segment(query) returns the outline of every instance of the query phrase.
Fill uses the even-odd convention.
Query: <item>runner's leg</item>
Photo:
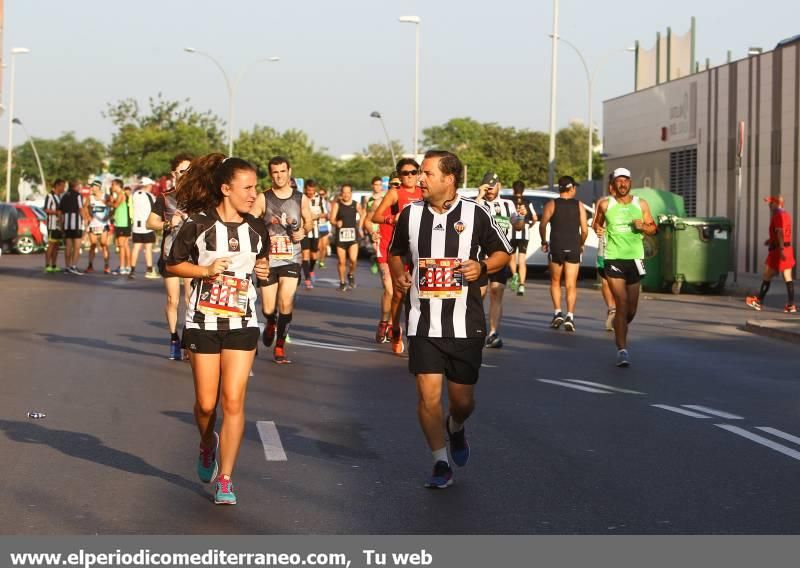
[[[202,354],[190,353],[190,358],[193,374],[196,399],[194,407],[194,415],[201,438],[201,444],[207,448],[211,448],[215,442],[213,434],[217,415],[216,409],[219,395],[221,354]]]
[[[434,451],[445,448],[444,420],[441,402],[442,384],[444,378],[443,374],[431,373],[427,374],[418,374],[416,378],[418,395],[418,418],[424,435],[430,449]]]
[[[505,284],[498,282],[490,282],[489,286],[490,300],[489,318],[490,326],[490,335],[495,334],[498,332],[499,327],[502,316],[503,310],[502,302],[505,288]]]
[[[577,299],[577,281],[579,273],[580,264],[565,262],[563,268],[566,292],[567,313],[574,313]]]
[[[232,475],[244,433],[245,421],[244,409],[246,390],[249,374],[254,362],[255,350],[248,351],[240,350],[224,349],[221,354],[221,381],[220,396],[223,413],[223,420],[220,432],[219,475]]]
[[[554,311],[557,312],[561,311],[561,280],[563,269],[563,265],[552,262],[549,263],[550,277],[550,291],[551,299]]]
[[[626,348],[626,343],[628,324],[628,313],[629,309],[628,302],[628,291],[630,288],[623,278],[607,278],[614,300],[617,309],[614,321],[614,328],[616,345],[618,349],[622,349]]]

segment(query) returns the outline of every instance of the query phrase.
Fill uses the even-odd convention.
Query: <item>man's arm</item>
[[[333,203],[330,216],[330,220],[332,227],[338,227],[338,201]]]
[[[397,189],[391,188],[386,194],[373,214],[371,220],[373,223],[380,224],[387,222],[386,213],[389,209],[397,203],[398,199]],[[391,221],[387,224],[393,224]],[[392,222],[395,219],[391,218]]]
[[[588,223],[587,219],[586,210],[582,202],[578,201],[581,232],[581,249],[583,249],[584,244],[588,236]]]
[[[83,199],[83,204],[81,208],[81,214],[83,218],[85,223],[89,223],[91,219],[91,215],[89,211],[89,206],[90,198],[88,199]]]
[[[309,233],[313,230],[314,220],[311,210],[310,205],[310,201],[307,196],[303,195],[301,202],[301,213],[303,220],[303,224],[302,228],[304,229],[305,233]]]
[[[265,193],[259,193],[256,198],[256,201],[250,213],[253,217],[259,218],[263,217],[266,210]]]
[[[550,200],[544,207],[539,229],[541,243],[541,247],[544,252],[548,252],[549,248],[549,244],[546,238],[546,229],[554,212],[554,201]]]
[[[636,230],[647,235],[655,235],[657,232],[657,227],[652,217],[648,204],[644,199],[640,199],[640,206],[643,216],[642,220],[634,220],[634,226]]]
[[[410,274],[406,271],[405,264],[405,259],[410,249],[409,234],[409,228],[410,208],[406,208],[397,219],[397,223],[389,249],[389,256],[388,263],[394,288],[406,292],[413,284]]]
[[[599,236],[597,237],[602,237],[604,230],[604,221],[605,223],[604,209],[602,216],[602,222],[600,221],[601,217],[601,209],[603,206],[607,206],[607,199],[608,198],[604,197],[597,200],[595,204],[595,214],[593,219],[591,229]]]

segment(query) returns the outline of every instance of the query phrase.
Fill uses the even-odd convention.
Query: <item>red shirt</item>
[[[792,236],[791,219],[788,213],[783,209],[776,209],[773,214],[770,220],[769,231],[769,241],[773,246],[777,246],[781,243],[791,243]],[[778,241],[775,235],[777,229],[781,230],[783,236],[782,241]]]

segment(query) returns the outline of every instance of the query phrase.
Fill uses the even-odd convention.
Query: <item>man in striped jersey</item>
[[[395,290],[409,291],[410,304],[407,314],[407,335],[409,339],[409,371],[416,376],[418,395],[418,416],[434,461],[433,473],[424,486],[431,488],[445,488],[452,484],[452,473],[445,445],[445,428],[449,434],[451,456],[456,465],[464,466],[470,456],[463,424],[474,410],[474,387],[478,379],[486,327],[479,282],[481,276],[498,272],[509,263],[511,248],[506,236],[485,209],[472,200],[460,197],[456,191],[462,180],[463,165],[455,154],[436,150],[426,153],[418,182],[424,200],[411,203],[400,213],[390,248],[390,264]],[[445,376],[448,381],[449,414],[445,425],[441,403],[442,386]],[[411,274],[405,270],[405,257],[411,256]],[[479,260],[480,252],[487,255],[486,260]]]
[[[65,180],[59,178],[54,182],[52,191],[45,198],[44,210],[47,215],[48,241],[45,257],[46,265],[45,272],[49,273],[53,273],[61,271],[57,267],[58,249],[64,238],[61,217],[61,213],[59,205],[66,186]]]
[[[69,183],[69,190],[62,196],[59,206],[62,216],[65,241],[65,254],[66,272],[77,275],[84,275],[77,267],[84,227],[89,222],[88,201],[84,200],[81,194],[81,187],[79,182],[73,179]]]
[[[318,259],[320,234],[320,221],[327,219],[328,213],[327,201],[317,194],[317,184],[312,178],[305,182],[304,193],[309,201],[313,223],[312,229],[301,242],[302,256],[302,265],[304,276],[304,284],[307,289],[312,289],[314,280],[314,269]]]
[[[524,217],[524,222],[516,225],[512,234],[511,244],[513,249],[512,259],[509,266],[512,274],[510,287],[519,296],[523,296],[525,291],[525,284],[527,272],[527,250],[533,225],[539,220],[532,203],[524,197],[525,183],[518,179],[512,184],[513,196],[512,200],[517,208],[517,213]]]

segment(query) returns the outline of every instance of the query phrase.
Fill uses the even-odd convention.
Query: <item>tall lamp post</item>
[[[420,60],[420,30],[421,18],[418,16],[403,16],[398,19],[402,23],[406,23],[415,24],[416,28],[415,82],[414,127],[413,144],[414,158],[416,159],[418,152],[419,115],[419,82]]]
[[[34,143],[34,141],[21,121],[17,118],[13,118],[12,123],[18,125],[22,128],[26,135],[31,146],[39,171],[42,187],[42,192],[46,194],[47,190],[45,177],[40,159]]]
[[[553,0],[553,14],[552,43],[551,70],[551,90],[550,113],[549,142],[548,165],[548,181],[549,189],[552,190],[555,184],[555,165],[556,143],[556,112],[557,80],[557,52],[558,18],[559,0]]]
[[[183,50],[189,53],[205,56],[215,64],[222,74],[225,81],[228,94],[228,156],[233,156],[233,129],[234,103],[235,93],[239,83],[250,67],[262,62],[277,62],[281,59],[275,56],[260,59],[253,62],[244,69],[234,82],[231,81],[229,76],[219,61],[207,52],[201,51],[191,47],[185,47]]]
[[[388,131],[382,117],[381,113],[377,111],[373,111],[370,115],[371,117],[379,119],[384,131],[386,137],[387,145],[390,151],[392,159],[392,170],[397,163],[397,161],[392,143],[388,133]]]
[[[6,201],[10,203],[11,187],[12,154],[13,150],[13,124],[14,102],[15,76],[15,63],[16,55],[30,53],[31,49],[18,47],[11,50],[10,87],[8,115],[8,139],[7,162],[6,189]]]
[[[591,72],[585,59],[579,49],[573,43],[558,35],[556,39],[563,42],[573,49],[578,56],[584,68],[586,74],[588,86],[588,141],[587,180],[592,181],[593,161],[593,86],[599,72],[602,67],[609,59],[613,55],[621,51],[635,51],[635,47],[629,47],[622,49],[613,50],[604,55],[596,67],[593,72]],[[551,33],[549,37],[554,37]]]

